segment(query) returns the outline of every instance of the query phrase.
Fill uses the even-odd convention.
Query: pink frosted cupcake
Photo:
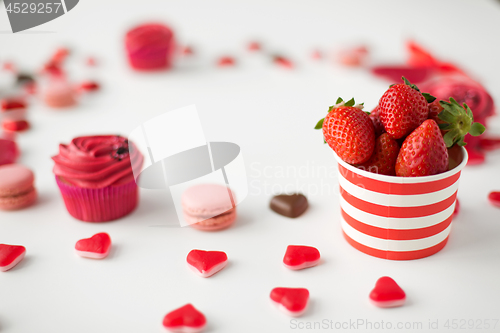
[[[131,67],[137,70],[151,70],[166,69],[171,67],[171,62],[175,47],[175,42],[172,30],[163,24],[151,23],[138,26],[129,31],[126,35],[125,40],[126,49]]]
[[[138,189],[133,176],[133,170],[140,170],[143,161],[143,157],[133,144],[123,137],[108,135],[104,136],[90,136],[74,138],[69,145],[59,144],[59,154],[51,158],[55,161],[54,173],[68,212],[74,217],[80,220],[90,222],[102,222],[121,218],[134,210],[138,202]],[[129,144],[135,147],[129,153]]]

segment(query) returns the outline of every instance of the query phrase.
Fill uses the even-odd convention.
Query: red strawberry
[[[448,151],[442,135],[436,121],[429,119],[425,121],[408,136],[403,143],[397,158],[395,170],[397,176],[409,177],[433,175],[444,172],[448,169]]]
[[[428,119],[432,119],[438,123],[439,124],[444,122],[440,120],[438,116],[443,110],[444,109],[441,105],[438,100],[434,100],[434,101],[428,104],[428,111],[429,109]]]
[[[399,146],[396,140],[390,137],[387,133],[384,133],[376,139],[375,149],[373,154],[370,159],[366,162],[356,167],[370,172],[387,175],[395,175],[395,166],[399,151]]]
[[[361,110],[362,106],[354,106],[354,99],[344,103],[342,99],[339,98],[336,105],[330,108],[326,117],[318,122],[315,129],[322,128],[325,141],[336,153],[341,159],[348,163],[355,164],[365,163],[372,156],[375,145],[375,130],[372,122],[369,116]]]
[[[392,85],[384,94],[379,101],[380,119],[385,129],[393,138],[398,139],[404,137],[410,133],[428,118],[429,111],[426,98],[418,89],[418,88],[403,77],[404,83]],[[429,95],[429,101],[436,99]]]
[[[369,115],[373,123],[375,129],[375,133],[377,137],[386,132],[384,127],[380,120],[380,110],[378,106],[371,111],[370,115]]]

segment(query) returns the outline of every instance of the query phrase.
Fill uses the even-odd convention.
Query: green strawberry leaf
[[[420,92],[419,88],[415,85],[410,83],[409,80],[408,80],[403,76],[402,75],[402,79],[406,85],[410,86],[411,88],[416,90],[416,91]]]
[[[455,99],[451,98],[450,97],[449,102],[443,101],[439,102],[443,109],[438,115],[438,118],[445,123],[439,125],[440,130],[448,131],[444,134],[443,138],[448,148],[456,144],[460,146],[465,146],[466,144],[464,140],[465,135],[469,133],[474,136],[479,136],[485,131],[485,127],[479,123],[474,123],[472,112],[465,102],[462,107]]]
[[[422,94],[428,103],[431,103],[436,100],[436,97],[435,97],[428,93],[422,93]]]
[[[485,126],[479,123],[476,122],[471,125],[471,127],[469,133],[470,134],[473,136],[478,136],[484,133],[485,129]]]
[[[314,129],[319,130],[317,129],[322,129],[322,128],[324,121],[325,118],[323,118],[319,120]]]
[[[351,98],[350,100],[344,103],[345,106],[349,106],[351,107],[355,105],[355,101],[354,98]]]
[[[336,106],[329,106],[328,111],[329,112],[331,112],[334,108]]]
[[[339,97],[336,102],[336,104],[338,104],[344,101],[343,100],[341,97]]]
[[[455,138],[457,134],[458,131],[455,129],[448,131],[443,137],[445,143],[447,147],[452,147],[455,142]]]
[[[325,145],[327,143],[325,139],[323,139]]]

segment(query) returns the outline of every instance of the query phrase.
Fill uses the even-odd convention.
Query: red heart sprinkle
[[[96,259],[102,259],[106,257],[109,253],[111,248],[111,240],[110,236],[106,233],[98,233],[90,238],[84,239],[79,240],[75,245],[75,249],[78,255],[82,257]]]
[[[255,41],[250,41],[247,47],[249,51],[258,51],[262,49],[261,44],[259,42]]]
[[[3,129],[7,131],[13,131],[18,132],[23,131],[29,129],[30,126],[28,122],[24,120],[16,121],[8,121],[4,120],[2,124]]]
[[[371,292],[369,296],[372,303],[379,307],[385,308],[392,307],[402,306],[404,304],[406,297],[405,293],[399,286],[391,277],[380,277],[376,283],[375,288]]]
[[[205,316],[190,304],[183,305],[184,306],[172,311],[165,316],[163,322],[163,326],[172,332],[190,333],[194,333],[201,332],[205,328],[206,324],[206,320]]]
[[[24,258],[26,251],[25,247],[23,246],[10,245],[4,244],[0,244],[0,271],[4,272],[9,270],[15,266]]]
[[[275,56],[274,59],[274,63],[280,66],[288,69],[292,69],[294,66],[293,62],[290,60],[282,56]]]
[[[306,268],[315,266],[319,263],[320,259],[320,252],[316,248],[307,246],[288,245],[283,261],[284,265],[288,268],[294,270],[298,270]]]
[[[229,56],[222,56],[224,57],[220,57],[218,61],[218,66],[223,67],[227,66],[231,66],[235,65],[235,59]]]
[[[303,314],[306,310],[309,298],[309,291],[304,288],[274,288],[271,292],[270,297],[273,302],[277,305],[279,309],[290,316],[297,317]]]
[[[191,250],[187,257],[187,262],[189,266],[194,272],[203,277],[209,277],[213,275],[224,268],[227,264],[228,259],[226,253],[218,251]]]
[[[500,207],[500,192],[498,192],[494,191],[494,192],[489,193],[488,198],[489,200],[494,206],[499,207]]]
[[[81,92],[91,92],[96,91],[100,89],[100,84],[94,81],[83,81],[77,88],[77,90]]]

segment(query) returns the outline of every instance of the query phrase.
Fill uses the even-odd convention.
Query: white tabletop
[[[250,1],[108,1],[82,0],[71,12],[51,22],[22,33],[11,34],[4,6],[0,7],[0,60],[13,59],[24,69],[35,69],[57,46],[66,45],[76,51],[70,60],[74,79],[95,75],[103,85],[103,90],[71,110],[55,111],[33,101],[28,115],[33,128],[19,136],[20,162],[34,169],[39,198],[35,206],[18,212],[0,212],[0,243],[21,244],[27,248],[27,257],[16,268],[0,275],[0,333],[51,332],[163,332],[162,321],[165,313],[190,302],[207,316],[209,333],[331,331],[343,325],[342,331],[373,330],[390,321],[394,331],[425,332],[437,322],[440,332],[468,331],[499,332],[500,327],[485,329],[499,320],[500,276],[500,210],[487,203],[488,192],[500,189],[500,152],[489,153],[485,165],[464,168],[459,193],[462,211],[454,221],[449,242],[439,254],[421,260],[396,262],[373,258],[354,249],[341,237],[338,186],[334,157],[314,126],[338,96],[356,99],[372,109],[388,85],[364,70],[343,68],[331,59],[313,61],[309,54],[316,48],[331,52],[346,45],[369,44],[373,63],[404,61],[404,42],[411,37],[440,56],[461,66],[484,84],[496,101],[500,101],[497,33],[500,29],[500,3],[496,1]],[[95,224],[76,221],[66,211],[53,176],[51,156],[57,153],[58,145],[83,134],[127,134],[139,124],[161,113],[196,103],[207,140],[239,143],[248,173],[249,195],[237,209],[239,216],[234,228],[212,234],[178,226],[173,205],[166,191],[141,190],[140,206],[129,216],[111,223]],[[123,50],[123,35],[129,26],[151,19],[169,23],[175,30],[181,43],[194,45],[197,59],[172,71],[152,74],[136,74],[127,67]],[[308,287],[312,304],[304,316],[293,321],[273,307],[269,298],[270,291],[275,287]],[[187,268],[185,257],[194,248],[226,251],[231,264],[208,280],[196,276]],[[368,295],[379,276],[392,276],[407,293],[408,303],[399,309],[379,309],[368,303]],[[273,213],[268,207],[272,194],[286,190],[306,193],[311,208],[298,219],[289,219]],[[290,243],[317,246],[324,258],[320,266],[301,271],[288,271],[281,263],[286,248]],[[73,248],[76,241],[102,231],[108,232],[114,241],[111,255],[103,261],[78,258]],[[293,71],[274,66],[266,56],[249,54],[244,47],[251,38],[261,40],[268,51],[285,54],[297,63]],[[217,55],[232,54],[238,59],[237,67],[221,69],[214,65]],[[101,64],[92,73],[82,65],[87,55],[95,56]],[[500,119],[496,116],[489,125],[490,132],[500,134]],[[318,321],[322,328],[304,329]],[[398,322],[408,328],[397,329]]]

